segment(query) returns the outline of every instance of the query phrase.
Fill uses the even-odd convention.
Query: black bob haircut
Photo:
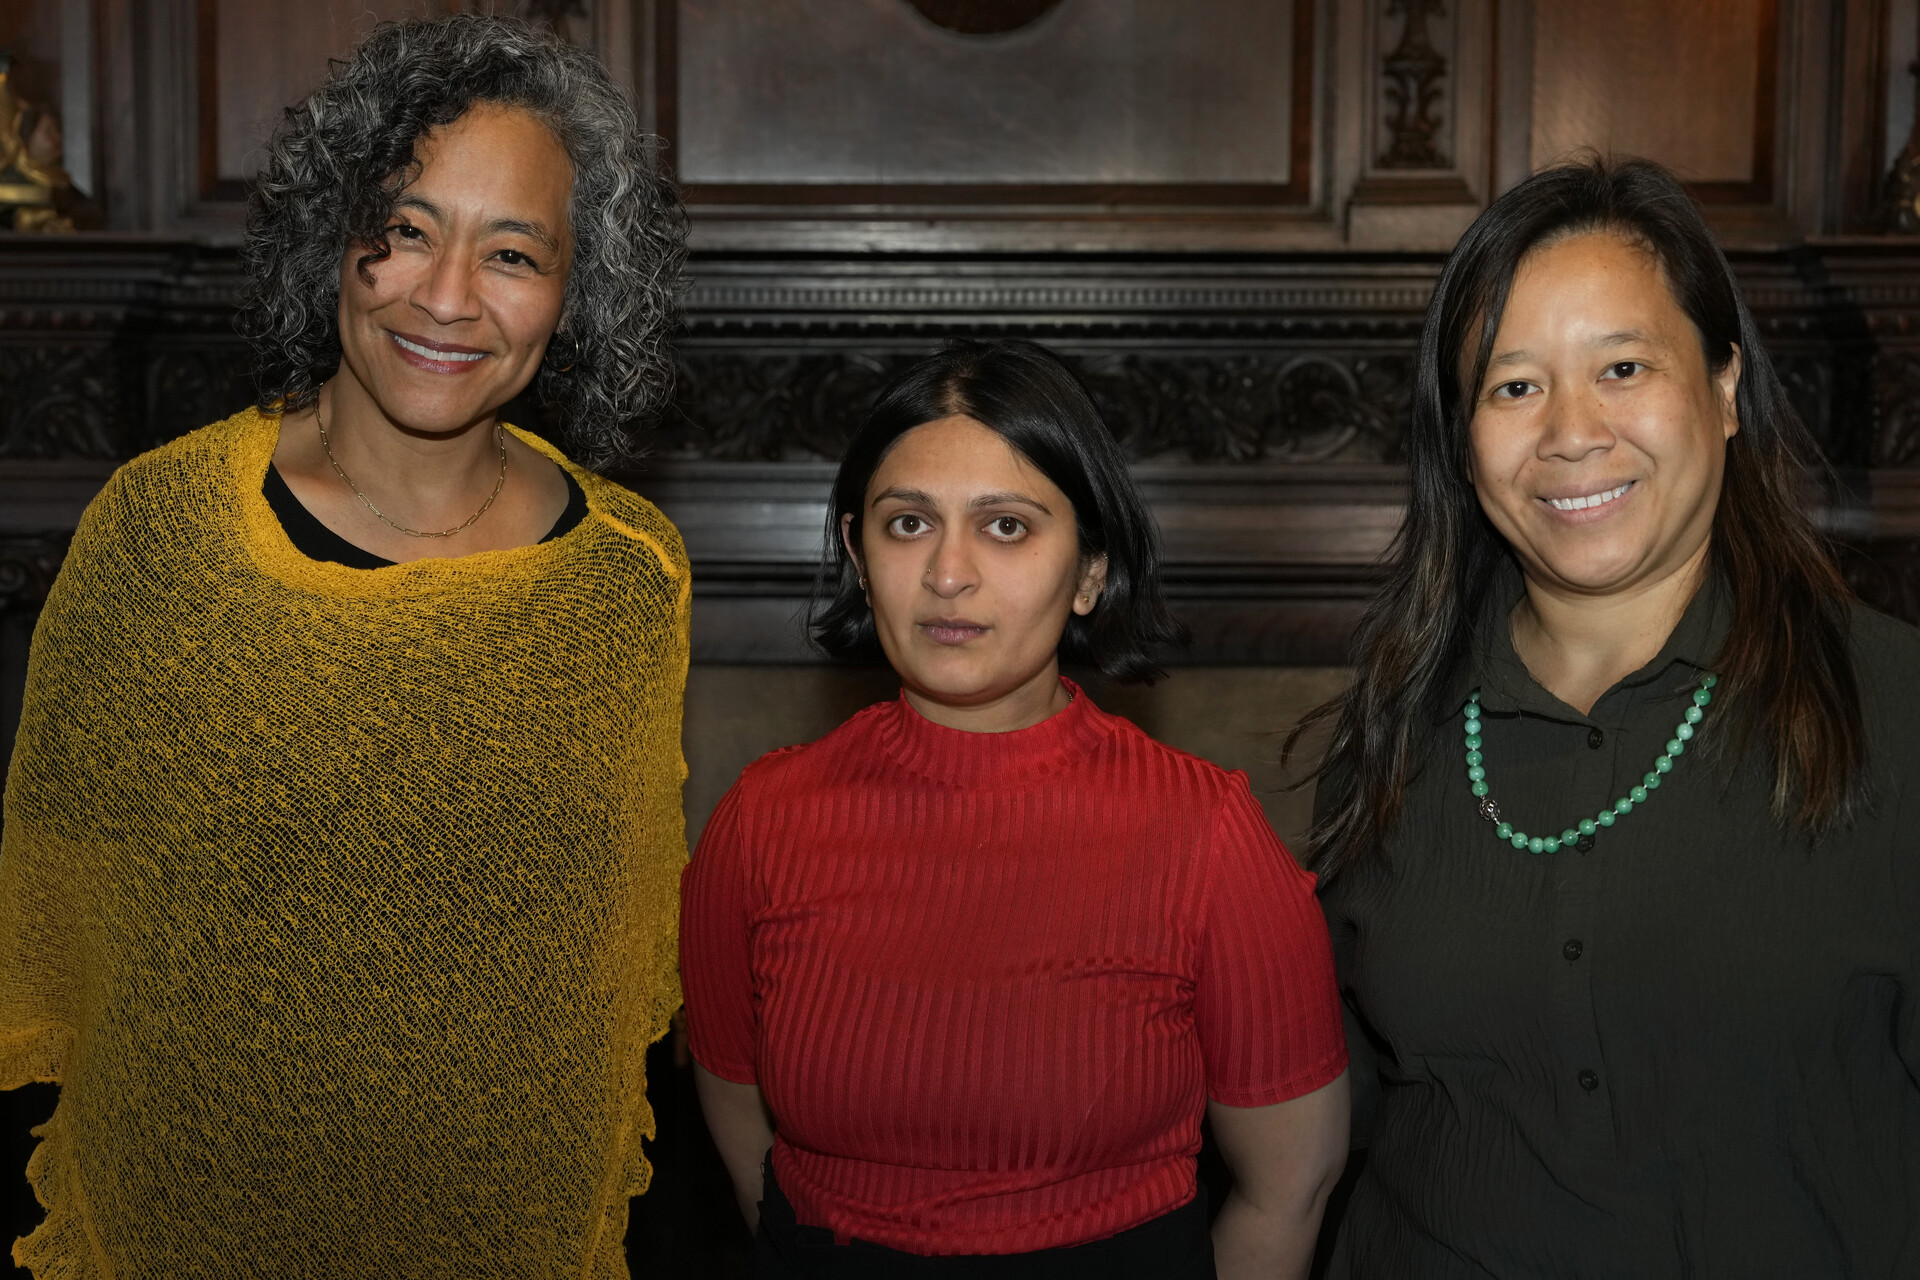
[[[846,448],[833,486],[809,626],[815,645],[832,657],[860,661],[885,661],[855,565],[840,537],[841,517],[852,515],[852,539],[859,544],[869,483],[891,447],[912,428],[953,415],[966,415],[992,430],[1043,473],[1071,501],[1082,560],[1107,556],[1106,586],[1089,615],[1070,615],[1058,649],[1064,663],[1094,667],[1113,680],[1145,683],[1165,674],[1154,659],[1159,648],[1187,642],[1187,631],[1171,616],[1158,587],[1159,537],[1154,521],[1135,488],[1124,456],[1081,383],[1050,350],[1028,340],[960,341],[910,367],[885,387]]]

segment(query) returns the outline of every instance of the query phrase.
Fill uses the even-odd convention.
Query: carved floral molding
[[[1440,260],[1431,254],[1221,259],[1072,256],[1018,260],[885,256],[795,260],[708,256],[694,262],[676,403],[652,434],[653,461],[633,478],[680,522],[700,568],[695,646],[704,660],[796,659],[774,642],[806,588],[829,464],[893,371],[955,334],[1031,336],[1051,344],[1076,368],[1141,476],[1169,533],[1171,588],[1208,639],[1194,661],[1336,661],[1371,582],[1371,564],[1395,526],[1418,328]],[[113,462],[230,413],[253,398],[245,350],[230,328],[240,275],[231,250],[73,241],[56,249],[0,244],[0,500],[0,530],[53,539],[6,552],[0,611],[34,608],[58,561],[62,532],[23,513],[78,511],[37,477],[49,467],[103,474]],[[1745,289],[1791,397],[1834,464],[1870,492],[1920,493],[1920,250],[1889,241],[1734,255]],[[1880,606],[1920,620],[1920,498],[1901,496],[1833,513],[1857,590]],[[534,426],[538,411],[521,404],[515,419]]]
[[[1406,354],[1292,348],[1228,354],[1065,351],[1128,455],[1137,461],[1387,464],[1400,461],[1411,364]],[[888,355],[843,351],[784,353],[713,351],[690,345],[682,357],[675,410],[656,432],[656,451],[668,457],[763,461],[836,458],[880,387],[927,348]]]
[[[1402,19],[1398,43],[1381,60],[1381,90],[1386,108],[1383,123],[1386,141],[1377,162],[1381,169],[1445,169],[1451,163],[1440,138],[1445,124],[1444,107],[1449,60],[1434,43],[1428,22],[1446,17],[1444,0],[1385,0],[1384,17]]]
[[[0,616],[16,610],[36,611],[44,601],[66,552],[71,534],[59,533],[0,538]]]

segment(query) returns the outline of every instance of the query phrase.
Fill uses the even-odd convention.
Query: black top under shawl
[[[262,493],[295,549],[310,559],[362,569],[390,568],[394,563],[355,546],[321,523],[294,495],[275,466],[270,464],[262,488]],[[585,519],[588,509],[584,492],[571,475],[562,469],[568,492],[568,504],[540,542],[555,541],[571,531]]]

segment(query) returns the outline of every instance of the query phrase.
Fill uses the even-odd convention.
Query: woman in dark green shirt
[[[1805,441],[1725,260],[1689,198],[1665,170],[1635,162],[1546,170],[1496,200],[1467,233],[1441,273],[1423,335],[1411,447],[1412,500],[1392,577],[1359,634],[1355,685],[1321,713],[1334,725],[1311,837],[1350,1016],[1358,1142],[1370,1149],[1339,1234],[1333,1275],[1378,1279],[1920,1277],[1920,634],[1852,601],[1803,510]]]

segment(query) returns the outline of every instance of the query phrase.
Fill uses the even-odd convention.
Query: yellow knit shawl
[[[306,559],[289,542],[260,492],[279,420],[247,411],[123,466],[87,511],[36,630],[0,845],[0,1087],[59,1080],[62,1098],[28,1169],[49,1216],[14,1256],[46,1277],[623,1277],[627,1199],[647,1186],[644,1054],[677,1007],[677,887],[684,854],[680,712],[688,653],[689,570],[678,534],[651,504],[520,436],[567,468],[586,492],[590,516],[567,535],[537,546],[365,571]]]

